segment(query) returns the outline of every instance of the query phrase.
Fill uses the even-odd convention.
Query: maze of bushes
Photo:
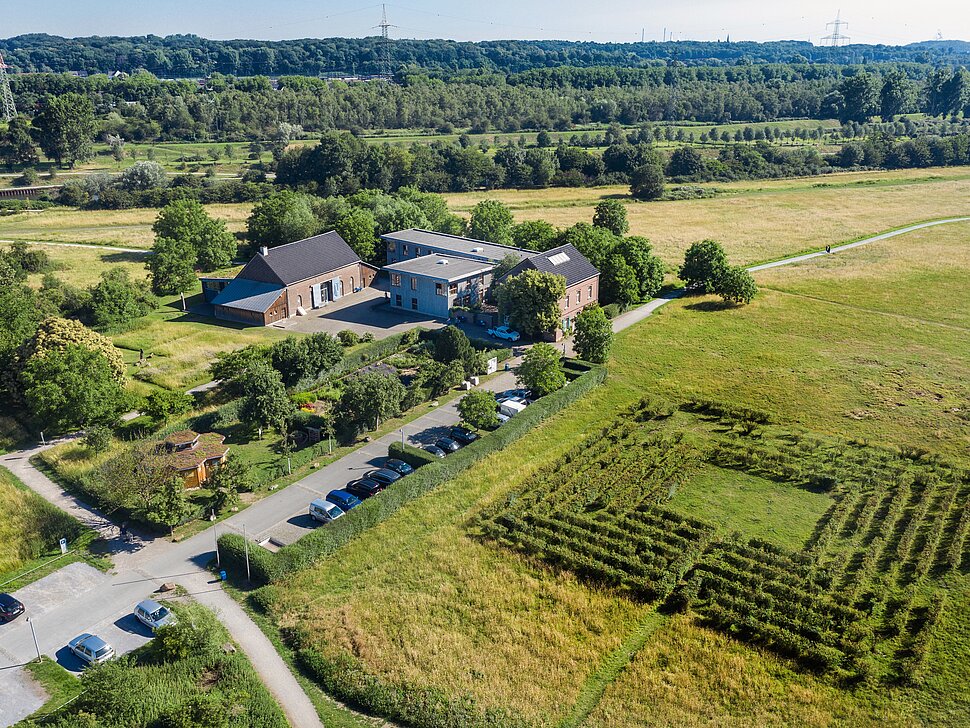
[[[918,684],[922,680],[933,628],[946,608],[945,587],[949,574],[970,571],[970,474],[926,452],[902,451],[780,429],[755,412],[724,409],[713,403],[687,403],[677,410],[644,401],[567,453],[556,465],[543,470],[481,519],[482,535],[495,543],[624,592],[639,600],[660,602],[664,609],[693,610],[707,625],[796,661],[800,666],[844,683],[859,681]],[[707,464],[762,477],[792,487],[827,493],[833,502],[802,549],[794,552],[764,540],[748,538],[676,511],[676,490]]]

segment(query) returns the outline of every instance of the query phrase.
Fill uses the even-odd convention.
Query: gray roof
[[[414,228],[385,234],[380,237],[386,241],[393,241],[412,244],[418,246],[425,246],[464,257],[497,263],[508,255],[514,255],[521,259],[528,257],[533,252],[514,247],[487,242],[449,234]]]
[[[561,275],[565,278],[567,287],[587,280],[599,275],[598,269],[570,243],[531,256],[522,262],[507,274],[506,278],[517,275],[527,269],[534,269],[545,272]]]
[[[237,278],[232,281],[212,300],[212,304],[249,311],[264,312],[280,297],[284,289],[283,285]]]
[[[383,269],[392,272],[400,272],[427,277],[451,281],[463,279],[478,274],[484,274],[490,272],[495,266],[489,262],[448,255],[430,254],[388,265]]]
[[[360,258],[336,231],[326,233],[302,240],[270,248],[266,254],[259,253],[237,274],[237,279],[243,279],[286,286],[360,262]]]

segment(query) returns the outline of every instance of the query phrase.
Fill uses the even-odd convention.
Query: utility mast
[[[3,59],[2,54],[0,54],[0,102],[2,102],[2,112],[3,118],[7,123],[16,118],[17,113],[6,69],[8,68]]]
[[[841,32],[843,27],[847,28],[849,24],[845,21],[841,21],[840,16],[840,12],[838,10],[836,20],[826,24],[827,29],[831,26],[833,30],[831,34],[823,37],[822,41],[829,41],[830,47],[839,47],[845,45],[851,38],[845,35]]]
[[[380,56],[381,76],[390,81],[392,75],[391,43],[389,36],[389,29],[396,26],[387,22],[386,5],[382,4],[382,18],[380,23],[375,27],[381,29],[381,51]]]

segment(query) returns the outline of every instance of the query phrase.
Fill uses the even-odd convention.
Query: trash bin
[[[226,581],[227,579],[227,575],[225,570],[220,570],[219,572],[219,576],[221,581]]]

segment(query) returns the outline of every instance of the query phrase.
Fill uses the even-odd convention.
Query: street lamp
[[[37,661],[40,662],[42,658],[37,639],[34,627],[33,622],[30,617],[27,617],[26,620],[29,624],[34,643],[37,656]]]

